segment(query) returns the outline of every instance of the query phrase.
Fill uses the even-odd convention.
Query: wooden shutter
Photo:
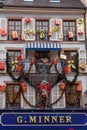
[[[0,18],[0,29],[4,28],[7,33],[7,19],[5,18]],[[7,40],[7,35],[3,36],[0,35],[0,40]]]
[[[60,41],[62,36],[63,39],[62,28],[62,19],[58,19],[60,22],[60,26],[59,24],[60,30],[61,31],[55,32],[51,30],[54,28],[53,27],[57,26],[55,24],[55,20],[57,19],[50,19],[50,31],[51,31],[53,32],[51,38],[50,36],[50,41]]]
[[[84,68],[79,70],[84,71],[86,70],[86,51],[84,50],[79,50],[79,67],[80,69],[82,64],[83,67]]]
[[[35,32],[35,19],[32,18],[29,23],[27,23],[25,22],[25,18],[23,18],[22,23],[22,35],[26,34],[25,35],[25,40],[27,41],[28,40],[33,41],[31,40],[35,40],[35,35],[31,34],[29,35],[25,33],[25,30],[29,30],[33,32]]]
[[[59,89],[59,84],[55,85],[52,89],[51,94],[52,99],[51,100],[52,103],[58,99],[62,92],[63,91]],[[65,92],[62,97],[57,103],[52,106],[54,108],[64,108],[65,106]]]
[[[33,105],[35,105],[35,89],[33,87],[29,86],[28,85],[27,90],[28,91],[24,92],[25,97],[27,100],[28,101]],[[32,107],[27,104],[23,98],[22,96],[21,98],[21,107],[25,109],[32,108]]]
[[[85,39],[85,35],[84,24],[84,19],[83,18],[79,18],[78,20],[77,18],[77,40],[80,41],[84,41]],[[78,24],[80,19],[82,19],[83,21],[83,23],[82,24]],[[79,34],[79,32],[81,29],[82,34]]]
[[[6,108],[5,107],[5,93],[4,92],[0,92],[0,109]]]

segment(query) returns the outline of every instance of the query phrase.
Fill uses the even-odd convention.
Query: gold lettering
[[[57,121],[57,116],[52,116],[52,123],[58,122]]]
[[[64,123],[64,116],[60,116],[59,119],[59,123]]]
[[[44,116],[44,123],[50,122],[49,121],[49,116]]]
[[[71,116],[66,116],[66,123],[71,123],[72,121],[71,120]]]
[[[23,123],[23,121],[22,116],[18,116],[17,119],[17,123],[21,123],[19,124]]]
[[[30,122],[31,123],[36,123],[36,116],[32,117],[33,116],[29,116]]]

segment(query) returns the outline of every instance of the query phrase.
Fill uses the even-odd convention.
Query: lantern
[[[0,92],[4,92],[6,90],[6,86],[3,82],[1,85],[0,83]]]
[[[69,38],[73,38],[73,32],[69,31]]]
[[[27,89],[27,84],[25,83],[21,83],[21,87],[23,92],[25,92]]]
[[[60,89],[64,90],[65,88],[65,83],[61,83],[60,85]]]
[[[60,24],[60,22],[57,18],[55,21],[55,25],[59,26]]]
[[[0,62],[0,70],[5,70],[5,64],[6,66],[5,62]]]
[[[64,72],[67,73],[71,72],[71,68],[68,66],[64,66]]]
[[[28,23],[30,22],[30,18],[25,18],[25,22]]]
[[[12,35],[13,39],[18,39],[18,35],[17,31],[12,31]]]
[[[77,85],[77,86],[76,90],[80,92],[82,91],[82,85],[81,84]]]
[[[32,57],[31,62],[32,65],[35,64],[35,59],[33,58]]]
[[[57,65],[58,61],[58,59],[56,58],[53,59],[53,64],[56,65]]]
[[[17,57],[17,60],[21,60],[20,61],[24,59],[25,58],[21,55]]]
[[[16,70],[17,72],[21,72],[22,70],[22,65],[20,63],[18,66],[17,64]]]
[[[50,31],[49,34],[50,38],[52,35],[52,31]]]

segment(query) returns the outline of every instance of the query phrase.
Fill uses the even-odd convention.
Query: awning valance
[[[60,52],[61,48],[60,43],[54,42],[48,43],[50,42],[45,43],[43,42],[39,43],[35,42],[30,42],[32,43],[27,43],[26,51],[27,50],[40,50],[38,51],[43,50],[59,50]]]

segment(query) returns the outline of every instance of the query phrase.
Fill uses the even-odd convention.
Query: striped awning
[[[60,52],[61,48],[60,43],[54,42],[48,43],[50,42],[44,43],[45,42],[38,43],[40,42],[36,43],[38,42],[30,42],[32,43],[27,43],[26,51],[27,50],[59,50]]]

